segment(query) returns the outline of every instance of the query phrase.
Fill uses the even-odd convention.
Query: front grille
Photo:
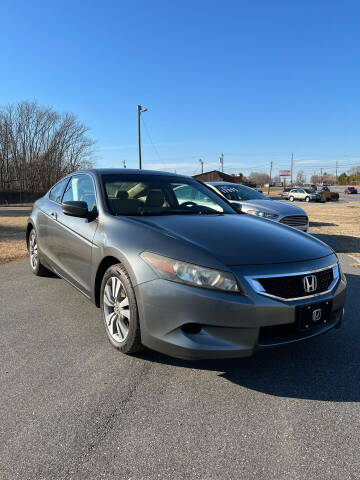
[[[282,218],[279,222],[280,223],[285,224],[292,227],[306,226],[308,222],[308,217],[304,215],[293,215],[291,216],[286,216]]]
[[[259,278],[257,279],[264,289],[267,294],[286,299],[303,297],[321,293],[328,290],[334,278],[332,268],[312,273],[315,275],[317,282],[317,286],[316,290],[307,293],[304,288],[303,280],[306,274],[290,276],[273,277]]]

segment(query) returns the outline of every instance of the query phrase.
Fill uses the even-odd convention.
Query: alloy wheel
[[[106,282],[103,295],[103,299],[105,323],[107,329],[111,337],[117,342],[121,343],[125,341],[129,333],[129,330],[131,317],[129,305],[129,299],[125,287],[119,278],[115,276],[111,276]]]
[[[36,235],[34,231],[33,230],[30,237],[29,246],[30,264],[33,270],[36,270],[38,263],[38,251],[37,244]]]

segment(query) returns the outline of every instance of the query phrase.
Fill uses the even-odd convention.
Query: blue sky
[[[1,23],[0,36],[1,48],[0,103],[5,104],[24,99],[35,99],[60,111],[73,111],[91,130],[91,134],[97,141],[97,166],[120,166],[124,158],[129,167],[137,167],[137,138],[136,107],[138,103],[150,108],[143,116],[147,129],[143,128],[143,159],[145,167],[175,170],[180,173],[193,174],[200,169],[199,158],[205,159],[205,169],[217,168],[219,154],[223,151],[225,171],[249,173],[253,170],[267,170],[270,162],[274,161],[274,171],[288,167],[291,151],[295,156],[295,166],[309,174],[321,167],[328,171],[338,160],[341,171],[360,161],[359,129],[360,101],[360,5],[359,1],[303,0],[199,0],[57,1],[33,1],[2,0],[0,7]]]

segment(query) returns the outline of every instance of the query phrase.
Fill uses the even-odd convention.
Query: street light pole
[[[138,144],[139,162],[139,169],[142,169],[142,165],[141,148],[141,126],[140,121],[141,113],[147,111],[147,107],[143,109],[141,105],[137,105],[138,119]]]
[[[222,174],[224,171],[224,155],[222,152],[219,158],[221,169]]]
[[[203,174],[204,173],[203,170],[203,163],[204,163],[202,159],[199,159],[199,161],[201,165],[201,173]]]
[[[268,197],[270,193],[270,187],[272,176],[272,171],[273,163],[271,160],[270,165],[269,179],[268,188]]]

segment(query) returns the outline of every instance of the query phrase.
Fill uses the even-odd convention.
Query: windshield
[[[198,182],[190,178],[172,176],[148,174],[103,174],[102,178],[106,197],[109,209],[113,215],[127,215],[134,216],[157,215],[213,214],[232,214],[236,213],[231,207],[213,192]]]
[[[222,185],[216,185],[216,188],[229,200],[234,201],[257,200],[269,200],[266,196],[256,190],[252,188],[241,185],[233,185],[226,184]]]

